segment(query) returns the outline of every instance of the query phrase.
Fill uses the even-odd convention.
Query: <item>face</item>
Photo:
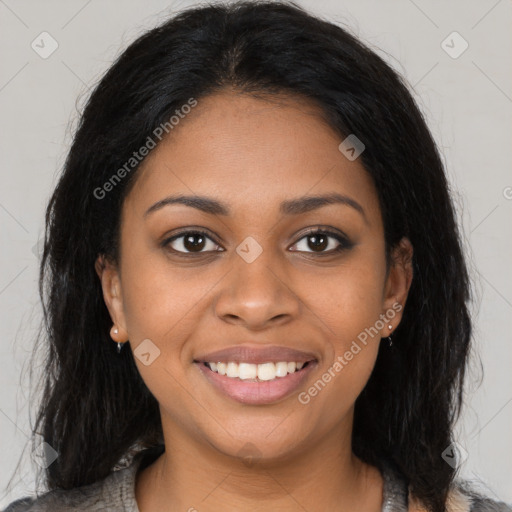
[[[203,448],[234,458],[251,445],[260,457],[287,457],[318,444],[327,433],[350,434],[354,402],[366,384],[376,360],[380,340],[397,327],[410,284],[412,248],[406,239],[394,253],[394,263],[387,274],[382,219],[374,184],[358,159],[350,161],[337,149],[342,139],[324,122],[313,104],[289,97],[276,102],[225,92],[205,97],[146,158],[122,209],[120,262],[110,263],[98,258],[97,269],[111,317],[118,330],[114,341],[129,341],[142,378],[159,403],[166,444],[188,437]],[[228,365],[228,371],[256,372],[265,379],[272,376],[269,365],[256,366],[258,350],[272,346],[297,350],[300,354],[266,353],[259,362],[308,362],[301,370],[269,380],[249,380],[215,374],[202,362],[238,362],[248,358],[255,366]],[[216,203],[198,202],[185,204],[165,199],[178,196],[200,196]],[[250,349],[214,359],[204,356],[218,350],[237,348]],[[304,197],[334,196],[340,201],[304,201]]]

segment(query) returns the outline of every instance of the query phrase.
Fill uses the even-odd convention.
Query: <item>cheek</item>
[[[166,335],[172,330],[174,338],[180,337],[175,334],[183,329],[183,325],[187,325],[187,318],[194,315],[194,310],[200,303],[202,298],[208,290],[207,282],[200,282],[195,272],[188,269],[172,268],[161,255],[147,252],[138,257],[135,255],[125,258],[123,272],[123,304],[127,327],[131,342],[146,338],[150,338],[162,343]]]
[[[378,273],[347,271],[347,273],[341,273],[329,281],[329,285],[322,295],[330,300],[316,298],[317,315],[322,317],[327,328],[324,328],[326,347],[326,358],[317,379],[310,388],[305,390],[304,401],[315,401],[318,412],[329,424],[335,424],[340,418],[347,414],[364,388],[373,370],[377,357],[380,344],[380,330],[384,325],[380,316],[382,312],[382,285]]]
[[[324,326],[323,330],[329,349],[326,353],[327,358],[323,364],[323,373],[320,378],[335,392],[325,394],[325,399],[333,402],[334,411],[347,406],[353,403],[365,385],[373,369],[377,356],[380,343],[381,329],[386,325],[381,318],[383,293],[385,276],[385,264],[376,256],[380,251],[366,251],[367,257],[360,252],[341,266],[332,269],[328,279],[322,279],[323,286],[310,296],[317,317],[321,319]]]
[[[316,283],[322,286],[313,286],[308,294],[309,305],[314,308],[315,312],[328,328],[328,333],[333,345],[337,347],[337,351],[344,350],[346,346],[362,332],[376,324],[382,311],[385,269],[381,261],[374,257],[363,257],[356,255],[344,264],[332,269]]]
[[[183,359],[183,348],[197,325],[197,316],[200,312],[201,298],[206,292],[207,287],[199,285],[196,278],[192,286],[190,274],[179,270],[171,271],[161,262],[156,262],[146,255],[146,259],[135,259],[131,262],[125,259],[126,266],[123,283],[123,301],[128,337],[136,365],[143,380],[152,394],[166,410],[184,410],[190,406],[190,398],[183,390],[182,383],[185,379],[186,363]],[[151,354],[146,359],[142,356],[146,353]]]
[[[322,416],[325,423],[329,425],[335,425],[342,418],[349,414],[357,399],[367,383],[375,364],[379,345],[375,343],[365,347],[361,346],[361,351],[355,354],[348,350],[352,355],[348,359],[346,352],[336,356],[335,362],[328,365],[329,367],[313,385],[307,392],[311,395],[316,393],[316,398],[310,398],[311,401],[318,400],[314,405],[318,410],[318,415]]]

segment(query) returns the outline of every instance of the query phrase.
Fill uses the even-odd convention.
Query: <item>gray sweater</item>
[[[152,463],[160,455],[151,449],[146,449],[135,455],[128,466],[113,472],[103,480],[78,488],[70,490],[52,490],[38,497],[26,497],[13,502],[2,512],[40,512],[47,511],[52,512],[79,511],[140,512],[135,497],[135,480],[138,470],[142,469]],[[384,482],[382,512],[408,512],[408,488],[404,480],[397,471],[392,469],[390,465],[384,463],[381,470]],[[512,507],[504,503],[495,501],[472,492],[463,482],[457,482],[455,486],[458,499],[448,509],[456,512],[512,512]]]

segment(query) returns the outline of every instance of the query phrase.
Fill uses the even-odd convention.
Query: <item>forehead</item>
[[[225,92],[204,97],[179,123],[146,158],[138,170],[135,184],[126,201],[139,214],[167,195],[179,193],[220,198],[233,206],[232,211],[256,213],[268,208],[276,215],[278,206],[284,199],[335,192],[351,196],[358,202],[363,203],[370,219],[380,217],[375,189],[371,178],[358,159],[350,161],[337,148],[344,138],[326,123],[319,108],[312,102],[299,97],[255,98],[248,95]]]

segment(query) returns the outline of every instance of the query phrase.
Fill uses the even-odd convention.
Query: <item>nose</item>
[[[264,250],[253,262],[248,262],[241,257],[237,253],[233,253],[233,264],[232,269],[222,281],[222,286],[215,302],[215,314],[225,322],[242,325],[251,330],[262,330],[271,325],[284,324],[297,317],[300,312],[300,300],[293,290],[285,269],[273,257],[270,250]]]

